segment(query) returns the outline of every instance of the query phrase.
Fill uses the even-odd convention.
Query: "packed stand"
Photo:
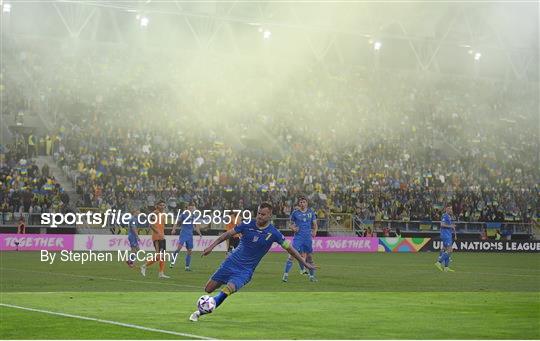
[[[165,198],[172,209],[183,202],[195,201],[200,209],[236,209],[251,208],[262,200],[270,200],[278,207],[276,215],[286,217],[294,205],[294,198],[301,194],[308,197],[320,216],[338,212],[354,214],[358,220],[439,220],[443,204],[451,202],[460,221],[529,221],[539,213],[539,194],[537,86],[495,81],[379,70],[355,69],[354,73],[330,74],[307,69],[288,76],[274,75],[268,70],[254,71],[232,87],[226,83],[237,72],[233,65],[213,61],[206,66],[208,76],[198,77],[199,67],[183,68],[174,63],[162,65],[143,60],[133,71],[116,50],[109,56],[91,54],[69,60],[41,61],[34,69],[38,85],[48,97],[51,108],[58,112],[55,131],[47,132],[55,142],[49,150],[73,179],[82,200],[76,204],[81,207],[122,208],[151,205],[159,198]],[[244,95],[256,88],[258,96]],[[260,82],[265,76],[272,81]],[[120,71],[123,77],[113,77]]]
[[[29,225],[41,223],[39,215],[46,212],[57,212],[66,213],[70,211],[70,198],[63,190],[61,186],[54,177],[49,174],[49,169],[46,164],[40,169],[33,160],[27,158],[27,152],[26,148],[23,144],[3,146],[0,163],[0,220],[2,224],[13,223],[22,216]]]

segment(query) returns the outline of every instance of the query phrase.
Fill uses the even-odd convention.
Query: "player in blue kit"
[[[442,246],[438,260],[435,265],[439,270],[448,272],[453,272],[454,270],[449,268],[453,246],[452,231],[454,235],[454,239],[457,239],[455,225],[452,221],[452,206],[448,204],[445,208],[445,212],[442,216],[441,220],[440,235],[442,242]]]
[[[308,203],[306,197],[300,197],[298,200],[299,209],[293,211],[290,217],[291,224],[291,228],[295,234],[293,240],[292,245],[300,253],[307,263],[313,263],[313,259],[312,255],[313,251],[312,244],[312,238],[316,236],[318,227],[315,212],[310,208],[308,208]],[[287,283],[289,272],[293,264],[292,257],[289,256],[286,263],[282,281]],[[317,281],[314,269],[309,269],[309,279],[313,282]],[[299,262],[301,273],[304,274],[305,269],[301,262]]]
[[[138,217],[140,213],[139,209],[135,209],[131,211],[132,217],[128,224],[128,240],[130,245],[131,251],[127,263],[129,267],[133,268],[136,257],[136,253],[139,251],[140,247],[139,248],[140,239],[138,235],[138,228],[141,227],[138,221]]]
[[[259,205],[256,219],[248,222],[244,222],[219,236],[210,246],[203,251],[203,256],[210,254],[215,247],[227,239],[238,233],[242,234],[239,246],[230,254],[208,281],[205,287],[206,293],[211,293],[225,284],[226,284],[217,295],[213,297],[217,308],[230,295],[249,283],[256,268],[259,263],[269,250],[274,242],[279,244],[291,255],[309,269],[315,269],[314,264],[308,264],[283,236],[276,227],[270,223],[273,208],[271,204],[264,202]],[[192,321],[196,321],[205,313],[197,310],[188,318]]]
[[[173,261],[169,267],[172,268],[174,267],[178,254],[181,250],[184,245],[185,245],[187,251],[185,259],[185,271],[191,271],[190,265],[193,246],[193,234],[194,228],[199,236],[202,237],[201,231],[198,226],[194,222],[193,212],[195,211],[195,203],[189,203],[187,209],[191,213],[185,212],[180,216],[181,225],[181,229],[179,234],[179,238],[177,250],[174,252]],[[172,229],[171,235],[175,233],[177,224],[175,224]]]

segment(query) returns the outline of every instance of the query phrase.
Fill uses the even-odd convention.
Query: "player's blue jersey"
[[[440,237],[443,238],[452,238],[452,231],[453,231],[451,227],[446,227],[448,228],[443,227],[442,224],[451,225],[453,224],[452,219],[450,215],[446,213],[445,212],[442,216],[441,220]]]
[[[298,210],[293,211],[290,217],[290,221],[296,225],[298,229],[295,235],[297,237],[302,237],[311,238],[313,220],[314,222],[316,219],[316,215],[314,211],[309,207],[305,212]]]
[[[231,265],[253,271],[267,252],[268,252],[274,242],[283,245],[285,238],[280,231],[271,224],[269,224],[265,229],[259,229],[254,218],[248,223],[242,223],[235,227],[234,230],[242,235],[239,245],[231,255],[227,259],[224,263],[225,266]]]
[[[185,237],[191,237],[193,236],[194,224],[194,219],[193,214],[189,214],[185,212],[180,216],[180,221],[182,221],[182,223],[180,231],[180,236]]]
[[[136,216],[135,216],[131,218],[128,225],[128,238],[131,239],[137,239],[137,236],[135,230],[140,227],[141,227]]]

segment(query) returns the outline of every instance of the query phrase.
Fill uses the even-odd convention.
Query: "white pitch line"
[[[168,334],[179,336],[187,337],[193,339],[214,340],[211,338],[192,334],[152,328],[131,324],[108,320],[94,318],[64,313],[50,311],[25,307],[3,303],[0,303],[0,306],[30,311],[65,317],[96,322],[120,326],[130,328],[153,332],[163,333]]]
[[[0,270],[6,270],[22,272],[43,274],[54,275],[58,275],[77,278],[87,278],[113,281],[128,282],[147,284],[149,283],[172,286],[190,288],[194,288],[202,290],[203,286],[196,286],[183,284],[171,283],[167,283],[165,280],[157,282],[158,281],[147,281],[126,279],[114,278],[96,276],[88,275],[81,275],[73,274],[58,272],[51,272],[32,270],[27,270],[15,268],[1,267]]]

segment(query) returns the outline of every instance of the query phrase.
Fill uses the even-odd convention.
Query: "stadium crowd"
[[[464,221],[528,221],[540,212],[537,123],[534,89],[493,80],[476,80],[446,76],[432,76],[360,69],[353,75],[334,73],[331,77],[309,69],[288,78],[286,87],[277,82],[257,83],[258,74],[228,92],[226,80],[234,68],[212,69],[212,78],[182,84],[181,91],[156,79],[145,79],[144,64],[121,81],[107,78],[108,71],[121,67],[92,55],[74,59],[61,74],[34,61],[35,82],[57,114],[54,130],[46,132],[54,142],[51,151],[58,163],[72,178],[82,199],[76,206],[127,209],[134,206],[151,206],[159,198],[164,198],[172,209],[192,200],[202,209],[249,209],[262,200],[270,200],[278,207],[277,216],[288,216],[298,195],[306,195],[321,217],[333,212],[351,213],[361,220],[439,220],[443,204],[451,201],[457,219]],[[255,86],[272,95],[244,98],[238,89],[246,92]],[[171,65],[170,83],[190,74]],[[13,164],[7,166],[7,174],[17,171]],[[49,202],[46,209],[59,209]]]
[[[49,168],[46,164],[39,169],[35,162],[27,158],[27,150],[20,145],[11,145],[6,147],[2,155],[2,160],[0,168],[0,222],[4,223],[15,220],[19,217],[26,216],[26,221],[31,224],[39,224],[39,219],[38,214],[46,212],[61,212],[65,213],[72,210],[69,205],[70,199],[55,178],[49,174]]]
[[[262,199],[277,203],[279,215],[286,216],[298,195],[307,194],[313,206],[324,211],[355,213],[365,219],[420,220],[438,219],[443,203],[452,201],[455,214],[463,221],[529,220],[538,208],[537,170],[534,166],[534,140],[523,136],[516,137],[502,128],[497,136],[476,134],[473,138],[484,140],[468,148],[466,137],[462,132],[472,119],[455,117],[444,123],[450,113],[443,113],[431,122],[420,119],[399,126],[374,129],[374,123],[349,128],[345,116],[332,125],[308,125],[309,117],[263,115],[229,126],[224,122],[220,129],[201,129],[202,123],[190,122],[188,118],[169,121],[170,128],[126,124],[121,113],[116,117],[106,114],[93,116],[93,129],[83,129],[75,124],[65,136],[65,149],[58,154],[60,164],[76,171],[78,188],[84,199],[83,206],[124,207],[134,200],[151,204],[157,197],[167,198],[173,208],[176,202],[196,201],[199,207],[211,209],[251,207]],[[145,122],[145,113],[132,119],[136,122]],[[233,130],[239,138],[227,136]],[[516,140],[507,144],[503,142],[511,138]],[[444,131],[437,131],[435,125]]]

